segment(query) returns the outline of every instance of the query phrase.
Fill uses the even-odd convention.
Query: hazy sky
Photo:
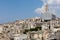
[[[40,16],[39,14],[35,13],[35,11],[33,11],[37,8],[40,8],[42,5],[43,4],[41,0],[0,0],[0,23],[2,23],[14,21],[18,19],[22,19],[29,18],[33,17]]]

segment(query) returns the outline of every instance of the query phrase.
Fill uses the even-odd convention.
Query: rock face
[[[14,22],[6,23],[5,24],[2,24],[0,25],[0,40],[14,40],[14,34],[20,34],[20,35],[25,33],[23,33],[26,29],[29,30],[29,29],[40,28],[41,27],[41,30],[38,29],[37,31],[34,32],[33,31],[30,31],[30,32],[33,32],[32,34],[30,35],[30,33],[29,34],[27,34],[28,32],[25,34],[30,35],[30,36],[27,37],[30,37],[34,33],[35,34],[35,32],[37,32],[37,34],[39,35],[39,32],[38,31],[43,31],[43,33],[41,35],[46,38],[44,38],[45,40],[50,39],[48,37],[50,33],[49,32],[52,31],[52,32],[56,32],[54,31],[54,26],[56,26],[57,27],[57,25],[60,25],[60,23],[59,23],[60,21],[59,20],[51,20],[46,22],[42,22],[40,17],[36,17],[36,18],[30,18],[30,19],[26,19],[26,20],[18,20]],[[56,33],[56,39],[59,39],[60,40],[59,38],[60,36],[58,36],[59,35],[59,32]],[[39,38],[40,36],[39,36],[38,39],[39,40]],[[42,37],[41,37],[41,40],[42,40]],[[57,29],[59,30],[58,28]],[[44,25],[42,26],[42,25]],[[44,29],[42,30],[42,29]],[[33,38],[33,36],[32,37]],[[29,40],[29,38],[28,39]],[[56,29],[56,28],[55,28]],[[56,30],[57,31],[57,30]]]

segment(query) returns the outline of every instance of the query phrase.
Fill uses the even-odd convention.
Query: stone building
[[[58,18],[56,20],[50,20],[51,21],[43,22],[42,22],[40,17],[36,17],[36,18],[25,19],[25,20],[17,20],[18,21],[10,22],[10,23],[5,23],[5,24],[2,24],[0,25],[0,40],[13,40],[13,36],[14,34],[20,34],[20,35],[25,33],[23,33],[27,29],[30,30],[32,28],[40,27],[41,28],[41,30],[38,30],[34,32],[34,31],[29,31],[25,34],[28,35],[27,40],[29,40],[31,35],[32,40],[34,39],[34,40],[43,40],[44,39],[44,40],[47,40],[50,39],[49,36],[54,35],[52,37],[54,37],[55,38],[56,35],[56,39],[60,40],[59,38],[57,38],[57,37],[59,37],[58,35],[59,35],[59,33],[60,31],[58,32],[57,31],[60,30],[60,19]],[[31,32],[29,33],[29,32]],[[42,33],[42,32],[44,32]],[[57,34],[55,35],[55,34]],[[3,38],[2,38],[3,37]],[[43,37],[43,38],[42,38]]]

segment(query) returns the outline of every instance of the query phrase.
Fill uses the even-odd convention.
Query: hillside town
[[[42,19],[39,17],[31,18],[23,20],[17,20],[13,22],[3,23],[5,24],[0,24],[0,40],[60,40],[60,18],[57,18],[56,15],[51,15],[51,18],[50,19],[42,18]],[[49,15],[45,15],[47,16]],[[47,18],[48,18],[49,17],[47,17]]]
[[[0,40],[60,40],[60,18],[58,17],[53,13],[48,11],[48,6],[46,4],[45,8],[45,12],[41,14],[41,17],[35,17],[26,19],[18,20],[17,20],[13,22],[11,22],[0,24]]]

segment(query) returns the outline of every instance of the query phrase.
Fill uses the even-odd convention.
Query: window
[[[14,38],[10,38],[10,40],[14,40]]]
[[[8,28],[8,26],[3,26],[6,28]]]
[[[25,40],[27,39],[22,39]]]
[[[51,39],[54,40],[58,40],[56,39]]]

